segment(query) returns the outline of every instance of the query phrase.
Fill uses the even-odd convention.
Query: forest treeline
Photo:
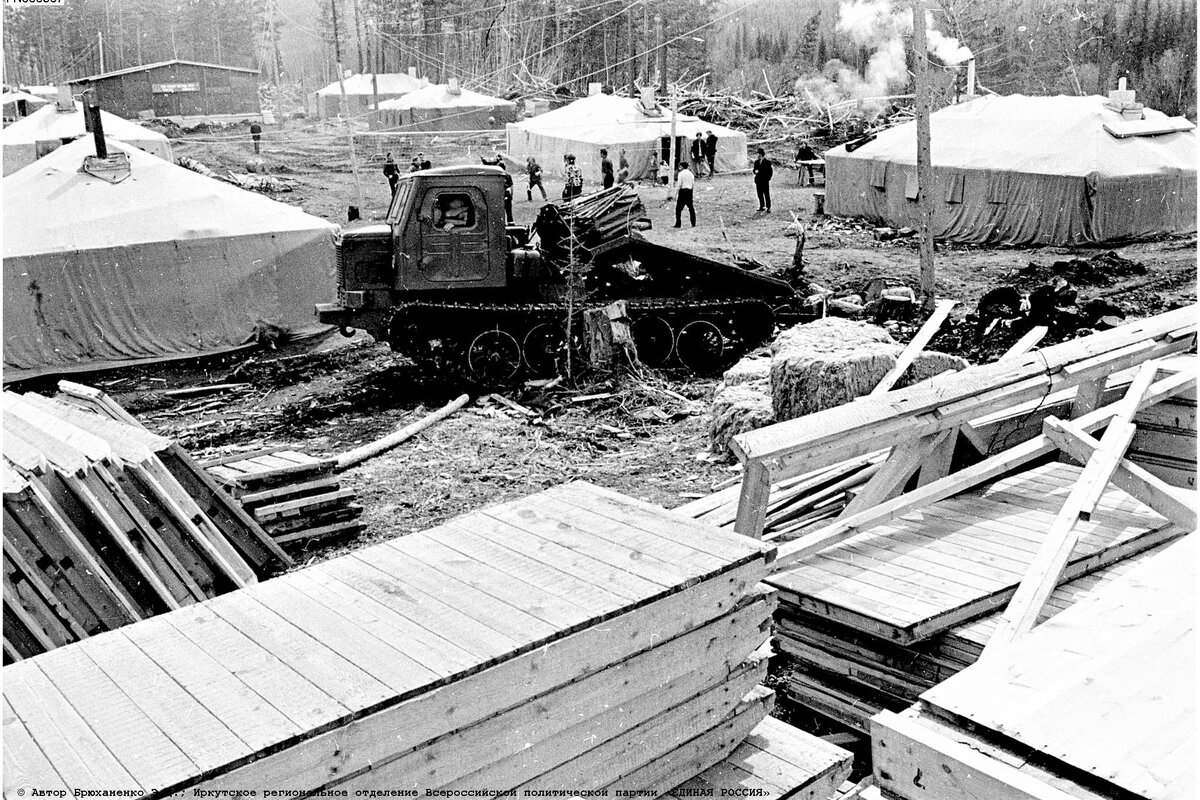
[[[455,77],[469,85],[500,94],[555,90],[582,92],[589,81],[621,86],[633,76],[642,84],[658,81],[657,43],[666,40],[666,76],[672,81],[705,80],[714,90],[785,93],[802,80],[844,67],[864,74],[879,43],[852,38],[838,23],[842,5],[884,3],[875,0],[551,0],[317,0],[318,13],[298,19],[286,0],[66,0],[65,7],[4,7],[5,81],[41,84],[173,58],[258,68],[268,81],[320,83],[333,79],[336,56],[349,71],[402,71],[412,66],[434,81]],[[1083,94],[1107,92],[1125,75],[1143,102],[1167,113],[1195,117],[1197,0],[943,0],[930,3],[934,27],[968,46],[975,53],[979,86],[1003,94]],[[289,26],[293,29],[289,51],[279,45]],[[902,73],[893,91],[904,93],[906,78]]]

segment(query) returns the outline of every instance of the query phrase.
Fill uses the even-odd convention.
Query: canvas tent
[[[547,174],[563,175],[563,155],[574,154],[588,181],[599,174],[599,148],[606,147],[615,166],[620,149],[624,149],[631,168],[631,178],[644,178],[652,174],[653,164],[668,155],[671,129],[671,113],[669,109],[657,109],[655,114],[646,113],[639,99],[602,94],[595,94],[550,112],[507,126],[507,154],[522,163],[528,156],[534,156]],[[744,134],[688,115],[678,114],[676,118],[677,147],[681,143],[683,156],[687,157],[687,143],[698,132],[712,131],[718,138],[717,169],[725,172],[748,169],[747,142]]]
[[[321,329],[314,317],[313,304],[331,298],[337,226],[286,205],[193,172],[109,139],[108,152],[128,154],[130,174],[116,185],[81,171],[85,156],[95,153],[90,137],[64,146],[3,180],[3,320],[5,380],[31,376],[226,351],[253,340],[259,321],[287,327],[299,335]]]
[[[348,112],[352,116],[364,115],[373,109],[377,98],[380,102],[400,97],[429,85],[427,80],[404,73],[381,73],[377,74],[353,74],[343,80],[346,95]],[[311,95],[315,115],[322,119],[337,117],[341,112],[341,87],[337,80]]]
[[[87,135],[81,103],[74,102],[75,111],[61,113],[53,103],[42,107],[27,117],[8,126],[0,134],[3,153],[3,173],[6,177],[66,143]],[[124,142],[167,161],[172,161],[172,152],[169,140],[161,134],[101,110],[102,125],[106,136]]]
[[[931,114],[934,218],[934,238],[957,243],[1020,245],[1076,245],[1196,231],[1196,138],[1194,130],[1151,136],[1114,137],[1104,129],[1122,118],[1118,113],[1105,108],[1106,97],[984,96]],[[881,131],[876,138],[850,153],[842,145],[825,153],[827,174],[826,209],[832,215],[865,218],[877,224],[914,227],[918,222],[915,122]],[[1161,113],[1146,109],[1147,119],[1166,119]]]
[[[0,106],[3,110],[3,118],[5,122],[12,121],[28,116],[35,110],[49,102],[45,99],[22,91],[7,91],[0,94]]]
[[[502,127],[507,123],[515,121],[519,117],[516,105],[509,101],[465,89],[439,84],[432,84],[397,98],[380,103],[378,112],[372,112],[369,126],[374,130],[453,131],[463,130],[483,130]]]

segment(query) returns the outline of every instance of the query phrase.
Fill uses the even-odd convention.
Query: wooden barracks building
[[[219,117],[258,118],[261,114],[258,95],[259,72],[251,69],[179,60],[169,60],[76,79],[69,82],[75,94],[91,88],[100,106],[111,113],[127,118],[174,117]]]

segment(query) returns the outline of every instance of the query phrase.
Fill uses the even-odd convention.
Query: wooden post
[[[627,20],[627,46],[629,62],[627,67],[628,77],[628,94],[631,99],[636,97],[637,58],[636,53],[634,27],[634,2],[630,0],[626,8]]]
[[[912,0],[914,64],[916,68],[915,83],[917,122],[917,171],[920,215],[919,234],[920,276],[921,290],[923,297],[923,309],[926,313],[933,312],[935,300],[935,275],[932,230],[933,204],[933,175],[931,161],[930,126],[930,94],[928,74],[928,54],[926,36],[926,13],[924,0]]]
[[[660,95],[665,95],[667,91],[666,65],[666,48],[664,40],[664,33],[663,22],[661,14],[655,14],[655,23],[657,39],[657,60],[659,75],[659,91]]]
[[[671,120],[669,153],[670,151],[669,183],[668,200],[672,199],[676,196],[677,173],[677,143],[676,139],[677,133],[677,99],[676,92],[673,90],[671,94]]]
[[[351,164],[355,182],[358,207],[360,214],[363,207],[363,199],[362,190],[354,144],[353,129],[349,117],[348,104],[344,86],[344,71],[341,57],[340,42],[338,32],[336,0],[331,0],[332,17],[335,51],[335,59],[340,92],[340,112],[344,122],[348,139]]]

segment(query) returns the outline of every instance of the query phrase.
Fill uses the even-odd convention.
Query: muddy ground
[[[731,477],[734,468],[709,456],[703,415],[716,380],[661,370],[579,386],[561,385],[549,392],[510,386],[504,394],[536,412],[529,416],[484,398],[413,440],[344,474],[344,483],[359,493],[368,526],[356,541],[323,543],[301,560],[324,559],[360,544],[424,528],[487,504],[523,495],[566,480],[585,479],[666,507],[676,506]],[[362,335],[348,341],[335,334],[323,339],[172,364],[132,368],[78,378],[106,389],[155,431],[175,438],[201,459],[283,444],[316,455],[337,454],[413,421],[459,394],[465,387],[417,381],[401,359]],[[751,258],[776,271],[790,265],[796,241],[784,234],[794,217],[807,223],[806,277],[831,288],[856,287],[879,275],[917,286],[916,239],[876,242],[871,226],[813,217],[813,190],[799,186],[795,171],[779,167],[773,185],[774,213],[757,214],[752,179],[746,174],[722,175],[697,182],[698,228],[672,229],[673,209],[663,187],[639,186],[654,228],[646,234],[657,242],[719,259]],[[359,203],[343,137],[332,124],[299,122],[266,134],[262,159],[270,173],[292,188],[275,198],[344,225],[348,205]],[[1078,286],[1081,297],[1111,298],[1132,315],[1146,315],[1195,300],[1196,240],[1194,236],[1108,248],[1145,265],[1145,272]],[[984,292],[998,285],[1033,280],[1016,272],[1031,265],[1094,256],[1101,250],[1066,248],[1008,249],[942,247],[937,256],[938,296],[960,299],[955,319],[973,309]],[[175,139],[176,155],[194,157],[219,173],[242,171],[253,155],[243,129],[229,128]],[[363,224],[383,217],[388,193],[380,155],[360,153]],[[420,146],[436,164],[476,163],[480,153],[492,153],[495,141],[424,142]],[[163,394],[166,390],[223,382],[245,384],[219,394],[180,398]],[[528,202],[517,179],[516,221],[531,222],[541,202]],[[53,382],[42,380],[23,388],[53,392]],[[555,197],[562,185],[550,178],[546,189]],[[611,396],[576,403],[573,399],[597,393]],[[397,162],[406,163],[411,153],[395,152]],[[959,348],[948,336],[947,349]]]

